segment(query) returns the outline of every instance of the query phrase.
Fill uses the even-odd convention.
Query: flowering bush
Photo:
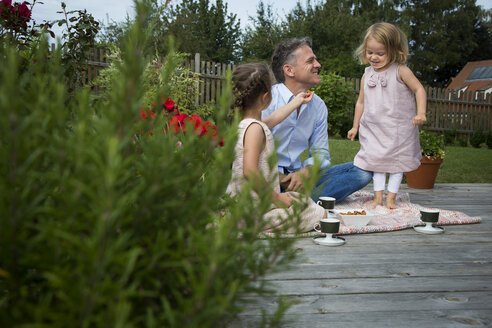
[[[7,38],[12,42],[18,44],[22,44],[31,40],[31,38],[39,34],[37,29],[41,29],[45,28],[48,33],[54,38],[54,34],[50,29],[52,26],[51,22],[38,25],[31,19],[32,14],[32,10],[36,1],[31,4],[28,2],[17,3],[19,2],[12,3],[12,0],[0,0],[0,38]]]
[[[182,116],[173,102],[165,98],[153,107],[145,99],[145,69],[151,58],[144,55],[143,50],[151,36],[145,24],[152,12],[149,1],[135,1],[137,17],[122,47],[123,61],[115,73],[107,99],[94,102],[89,92],[77,88],[71,93],[64,82],[64,70],[60,47],[48,54],[47,40],[42,40],[38,49],[34,48],[33,58],[43,60],[43,67],[28,60],[26,70],[20,69],[19,53],[10,44],[0,48],[0,108],[8,109],[8,115],[0,115],[0,253],[0,327],[227,327],[237,318],[244,305],[257,295],[271,295],[275,290],[264,276],[293,259],[297,253],[294,238],[279,238],[287,229],[275,231],[277,238],[257,238],[269,223],[260,219],[271,206],[268,188],[260,194],[260,206],[251,206],[253,185],[247,185],[239,197],[233,199],[224,195],[230,178],[237,128],[225,119],[230,106],[231,85],[230,76],[220,102],[215,108],[214,119],[226,141],[224,147],[216,147],[213,125],[188,113]],[[162,88],[155,94],[176,95],[167,85],[170,81],[169,75],[164,75]],[[158,125],[159,133],[139,136],[137,132]],[[272,319],[279,326],[279,316],[286,308],[284,302]],[[171,125],[174,116],[177,125]]]
[[[175,134],[184,133],[188,131],[192,131],[200,136],[205,136],[216,142],[218,137],[217,126],[210,121],[204,121],[200,116],[195,114],[189,115],[179,112],[178,107],[172,99],[166,97],[166,100],[161,102],[158,107],[155,102],[151,109],[140,108],[140,118],[143,120],[150,120],[153,126],[159,126],[159,122],[155,122],[155,120],[161,118],[163,121],[163,133],[170,131]],[[219,142],[220,147],[224,145],[224,140],[222,137]],[[147,133],[149,134],[153,134],[153,129],[149,129]],[[177,144],[182,145],[179,140]],[[161,113],[159,114],[159,109]]]
[[[20,3],[22,4],[16,3],[12,4],[12,0],[0,0],[0,16],[2,19],[2,26],[16,32],[27,31],[27,24],[31,19],[31,11],[28,7],[26,2]]]
[[[444,144],[444,139],[442,135],[440,136],[424,130],[421,130],[419,133],[420,147],[421,145],[422,155],[430,159],[444,159],[445,155]]]

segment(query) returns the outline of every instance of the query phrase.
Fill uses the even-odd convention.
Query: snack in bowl
[[[351,211],[344,213],[345,212],[340,212],[340,215],[367,215],[366,211],[364,210],[360,211],[356,211],[350,212]]]
[[[359,227],[366,226],[370,221],[373,217],[373,214],[363,209],[341,209],[335,211],[338,219],[342,221],[345,226],[354,226]]]

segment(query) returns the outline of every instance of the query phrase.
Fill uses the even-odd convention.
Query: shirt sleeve
[[[316,156],[320,162],[320,168],[323,169],[330,167],[331,161],[328,144],[327,119],[328,113],[327,108],[322,99],[317,106],[318,114],[318,119],[315,123],[314,131],[309,139],[309,157],[302,163],[302,167],[310,165],[314,165],[314,157]]]

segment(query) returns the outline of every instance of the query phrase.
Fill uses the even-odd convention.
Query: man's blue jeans
[[[336,198],[336,203],[341,201],[354,192],[363,188],[372,180],[372,172],[366,171],[354,166],[352,161],[350,162],[329,167],[326,171],[322,172],[321,176],[316,187],[311,196],[314,201],[317,201],[320,196],[328,196]]]

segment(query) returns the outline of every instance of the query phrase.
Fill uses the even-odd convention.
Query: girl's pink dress
[[[412,120],[417,113],[415,95],[398,76],[399,64],[392,64],[387,70],[378,73],[371,67],[365,68],[364,81],[364,108],[360,123],[359,132],[360,150],[354,159],[354,165],[367,171],[391,173],[409,172],[418,168],[420,164],[421,153],[417,126],[413,126]]]
[[[263,122],[253,119],[243,119],[239,125],[238,140],[235,147],[235,159],[233,163],[231,180],[227,189],[227,193],[233,196],[239,193],[245,181],[243,173],[244,143],[244,135],[248,127],[252,124],[257,123],[261,125],[266,137],[266,142],[265,149],[261,152],[258,165],[260,171],[267,181],[271,181],[271,188],[277,192],[280,192],[280,187],[277,167],[276,163],[272,168],[268,165],[268,160],[272,155],[275,156],[275,148],[273,136],[269,128]],[[308,204],[307,208],[301,213],[301,222],[300,227],[301,231],[305,232],[313,230],[314,224],[318,222],[324,216],[325,210],[314,202],[311,198],[303,196],[296,192],[288,192],[291,197],[295,199],[301,199]],[[264,215],[264,219],[270,220],[269,231],[279,227],[292,211],[292,206],[289,208],[276,208],[272,203],[272,209]],[[288,229],[287,233],[292,233],[296,230],[293,227]],[[257,197],[255,193],[252,194]]]

